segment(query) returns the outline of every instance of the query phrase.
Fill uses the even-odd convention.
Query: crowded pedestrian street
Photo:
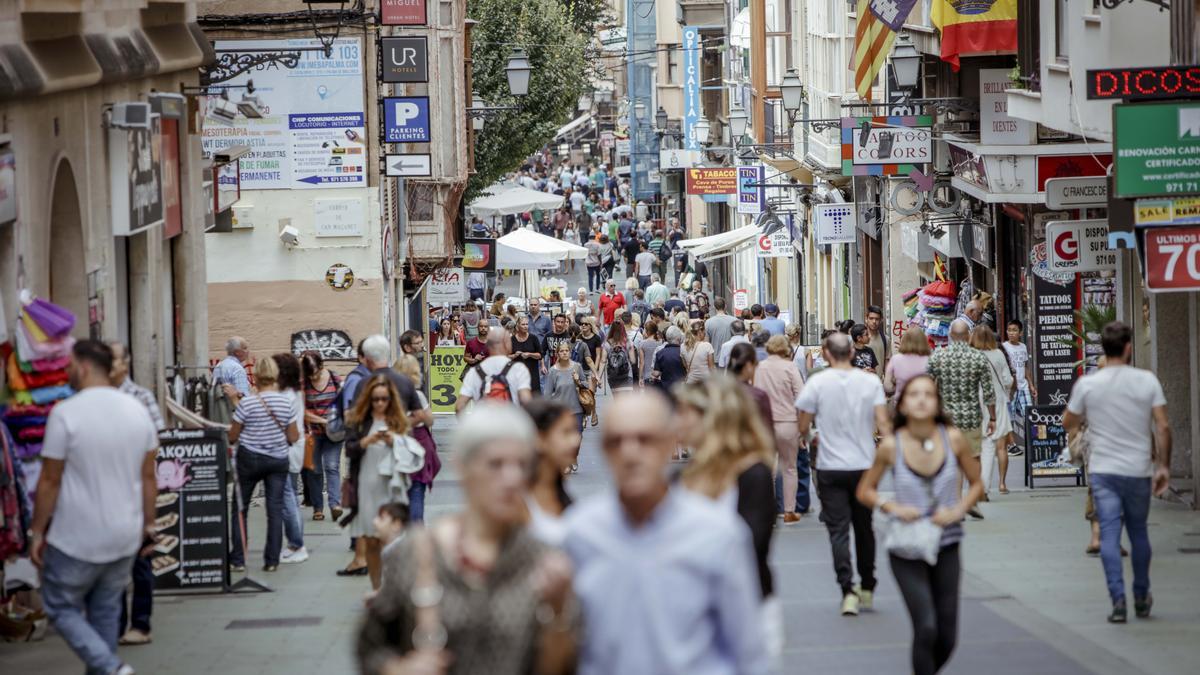
[[[18,0],[0,10],[0,675],[784,675],[809,672],[854,675],[1194,675],[1200,655],[1200,46],[1200,4],[1157,0],[254,0]]]

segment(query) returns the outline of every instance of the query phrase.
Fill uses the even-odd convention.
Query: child
[[[386,567],[389,550],[393,549],[395,544],[403,538],[404,532],[410,520],[409,505],[396,502],[392,502],[381,505],[373,521],[376,536],[384,543],[381,556]]]

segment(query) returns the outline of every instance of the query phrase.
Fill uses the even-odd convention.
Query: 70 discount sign
[[[1200,228],[1194,227],[1149,228],[1145,235],[1145,270],[1148,290],[1163,292],[1200,290]]]

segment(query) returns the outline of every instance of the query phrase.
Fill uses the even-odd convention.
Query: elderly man
[[[956,319],[965,323],[969,332],[974,330],[974,329],[982,318],[983,314],[983,309],[980,303],[976,300],[972,300],[965,306],[962,314]]]
[[[244,365],[249,358],[250,352],[248,343],[243,337],[235,336],[228,339],[225,346],[227,356],[213,369],[213,384],[223,389],[227,397],[236,404],[236,400],[250,393],[250,383]]]
[[[651,307],[660,306],[658,303],[666,303],[671,297],[671,293],[667,286],[662,283],[662,277],[656,273],[651,275],[651,283],[645,290],[645,297],[646,301]]]
[[[672,412],[662,395],[650,392],[615,398],[602,430],[602,447],[617,488],[575,506],[568,515],[564,548],[576,566],[575,589],[585,621],[579,661],[580,675],[619,673],[704,673],[708,675],[751,675],[768,672],[769,662],[763,639],[757,575],[749,531],[733,511],[686,490],[672,487],[666,474],[676,442],[669,426],[662,423]]]
[[[721,346],[716,365],[720,368],[727,368],[731,353],[734,346],[741,343],[750,344],[750,339],[746,337],[746,329],[745,322],[740,319],[735,319],[730,325],[731,336]]]
[[[993,433],[996,418],[995,407],[995,392],[991,378],[991,367],[985,355],[968,344],[971,330],[966,320],[958,319],[951,324],[948,346],[938,349],[929,359],[926,370],[937,381],[946,413],[971,445],[973,457],[978,462],[982,452],[982,437]],[[982,428],[983,424],[982,409],[987,406],[989,421],[985,432]],[[976,506],[967,511],[974,518],[982,520],[983,516]],[[968,313],[973,304],[978,311],[978,305],[973,302],[968,304]],[[962,486],[961,472],[958,479],[960,494]]]

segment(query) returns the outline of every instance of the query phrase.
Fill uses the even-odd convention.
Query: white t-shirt
[[[828,470],[866,470],[873,464],[876,448],[874,440],[876,406],[885,405],[886,400],[881,381],[877,376],[858,369],[844,370],[830,368],[811,376],[796,401],[796,407],[801,411],[815,415],[820,439],[817,455],[817,468]]]
[[[531,387],[531,381],[528,369],[522,364],[514,361],[506,376],[512,401],[519,402],[518,392],[522,390],[529,391]],[[459,395],[478,401],[482,395],[483,382],[474,366],[465,373]],[[488,357],[479,364],[484,373],[489,376],[495,376],[501,372],[511,359],[506,356],[497,355]]]
[[[639,253],[635,259],[637,276],[650,276],[654,273],[654,268],[657,258],[652,253],[647,250]]]
[[[142,467],[147,454],[158,447],[157,431],[148,411],[136,398],[111,387],[90,387],[55,405],[47,422],[42,457],[65,461],[62,483],[46,542],[73,558],[97,564],[108,563],[137,553],[143,538],[143,502]]]
[[[1087,439],[1090,447],[1089,472],[1135,477],[1148,477],[1152,475],[1151,451],[1153,443],[1153,408],[1166,405],[1165,395],[1157,377],[1151,372],[1129,366],[1110,366],[1080,378],[1073,387],[1067,408],[1071,413],[1085,417],[1088,426]]]
[[[584,202],[586,201],[586,197],[581,191],[576,191],[571,193],[570,199],[572,210],[577,212],[581,210]]]
[[[1026,367],[1029,360],[1029,355],[1027,347],[1024,343],[1012,344],[1011,342],[1005,341],[1002,346],[1008,356],[1016,377],[1018,388],[1024,388],[1027,386],[1026,377]]]

